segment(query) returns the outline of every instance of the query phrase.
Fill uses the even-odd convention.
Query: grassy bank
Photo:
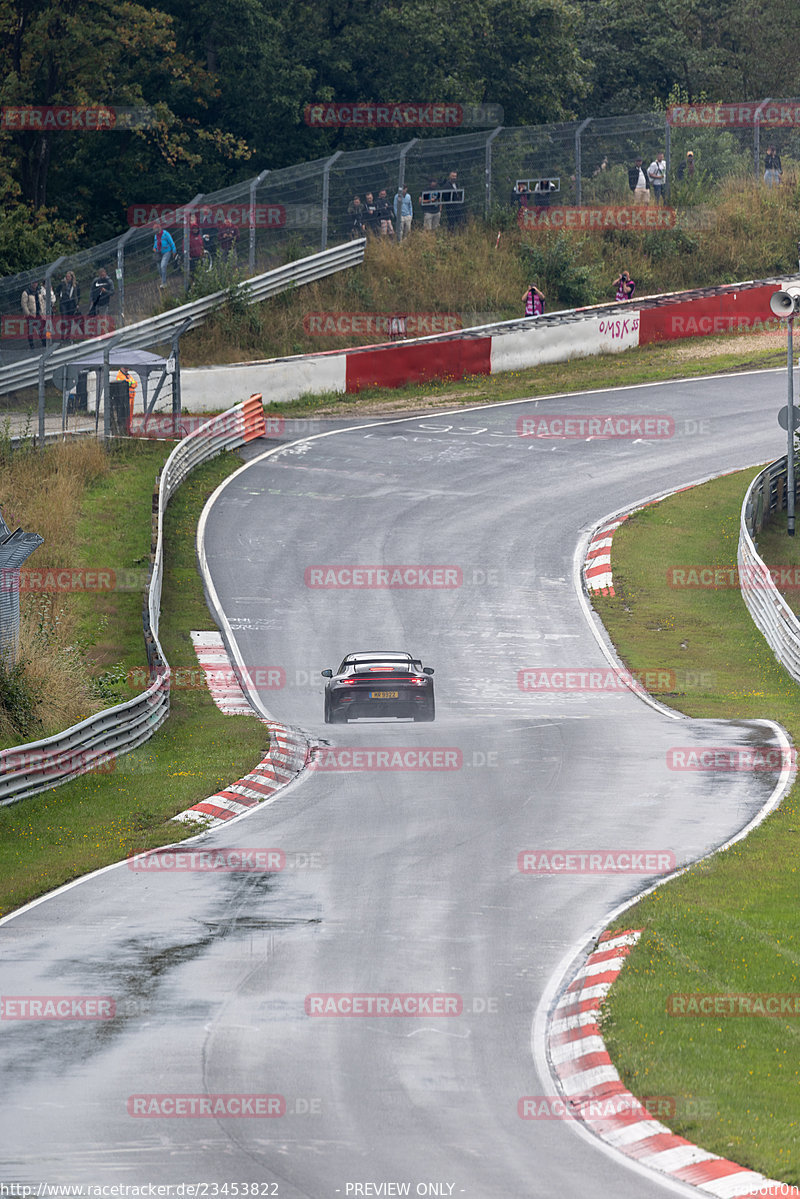
[[[447,314],[459,316],[464,326],[515,318],[523,315],[522,292],[533,281],[546,294],[548,311],[614,300],[613,280],[626,268],[637,282],[637,296],[797,272],[795,230],[800,212],[800,187],[788,179],[781,188],[769,190],[745,180],[730,177],[701,207],[681,204],[676,228],[648,231],[608,230],[591,234],[540,229],[521,232],[509,210],[499,211],[490,223],[470,224],[463,233],[414,231],[402,244],[380,239],[368,241],[365,264],[253,306],[228,306],[197,331],[182,338],[182,361],[188,366],[308,353],[388,340],[386,331],[359,332],[347,324],[341,334],[325,334],[326,324],[311,320],[314,314]],[[629,203],[629,196],[611,197],[615,203]]]
[[[115,760],[110,773],[95,773],[0,810],[0,915],[62,883],[125,856],[128,852],[182,839],[189,833],[168,819],[251,769],[269,745],[267,730],[258,719],[220,714],[204,686],[173,689],[169,722],[142,747]],[[165,455],[165,447],[144,444],[125,448],[107,473],[87,488],[80,506],[72,563],[141,572],[149,551],[151,498],[155,469]],[[180,488],[167,509],[161,638],[170,665],[196,683],[197,664],[189,631],[212,627],[195,565],[194,532],[203,504],[219,482],[241,463],[236,455],[226,454],[199,468]],[[99,593],[76,616],[76,625],[87,619],[94,600],[101,604],[102,637],[92,645],[92,670],[113,676],[119,699],[131,698],[142,686],[126,684],[129,670],[145,664],[141,631],[141,590]]]
[[[639,1096],[667,1095],[676,1099],[678,1114],[668,1125],[705,1148],[788,1183],[800,1184],[800,1071],[797,1064],[800,1030],[797,1017],[677,1018],[666,1014],[669,994],[800,993],[800,940],[796,916],[800,890],[800,817],[797,786],[776,813],[742,843],[696,867],[629,910],[615,926],[645,929],[606,1005],[603,1035],[624,1082]],[[771,718],[785,726],[795,744],[800,743],[800,712],[797,688],[772,655],[734,587],[714,590],[669,587],[668,568],[735,564],[741,502],[748,482],[757,472],[751,469],[693,489],[635,515],[615,533],[613,552],[615,597],[597,597],[595,603],[625,663],[633,669],[658,668],[676,673],[677,685],[662,696],[671,706],[696,717]],[[762,538],[761,551],[775,562],[787,561],[787,537]]]

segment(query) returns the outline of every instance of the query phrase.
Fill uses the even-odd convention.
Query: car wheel
[[[332,713],[330,723],[340,724],[348,722],[347,710],[339,710]]]
[[[435,704],[432,699],[431,702],[422,710],[418,713],[414,713],[414,722],[431,722],[435,720]]]
[[[324,722],[327,724],[332,723],[332,720],[330,707],[330,703],[328,695],[326,693],[324,704]]]

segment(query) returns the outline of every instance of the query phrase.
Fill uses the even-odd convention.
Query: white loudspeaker
[[[771,310],[776,316],[785,317],[800,311],[800,285],[794,284],[789,286],[784,290],[778,291],[771,296],[770,301]]]

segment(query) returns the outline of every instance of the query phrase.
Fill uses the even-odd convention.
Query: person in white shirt
[[[666,165],[664,153],[659,151],[648,169],[648,175],[653,193],[655,202],[664,204],[664,191],[666,179]]]
[[[637,156],[633,165],[628,170],[629,185],[635,204],[650,204],[649,182],[644,170],[641,156]]]

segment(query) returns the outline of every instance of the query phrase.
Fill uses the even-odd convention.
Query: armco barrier
[[[800,682],[800,623],[778,590],[766,565],[758,554],[753,539],[760,531],[767,517],[786,507],[786,484],[787,460],[785,456],[761,471],[748,488],[741,510],[738,552],[739,582],[743,599],[754,621],[777,658],[795,681]]]
[[[228,449],[232,449],[264,434],[265,425],[261,395],[254,395],[247,401],[209,420],[179,443],[170,454],[159,477],[154,504],[154,534],[143,613],[144,635],[150,673],[156,679],[145,692],[129,701],[103,711],[54,736],[0,752],[0,806],[15,802],[94,770],[101,770],[119,754],[132,750],[152,736],[169,715],[170,669],[159,641],[159,619],[163,572],[163,517],[172,494],[196,466]]]
[[[724,332],[777,326],[778,320],[769,309],[769,296],[799,276],[792,276],[647,297],[633,304],[614,303],[558,312],[403,341],[220,367],[182,370],[182,404],[193,412],[213,407],[223,377],[226,386],[268,393],[272,402],[285,402],[316,391],[356,392],[370,386],[397,387],[408,383],[486,375],[596,354],[620,352],[639,345]]]

